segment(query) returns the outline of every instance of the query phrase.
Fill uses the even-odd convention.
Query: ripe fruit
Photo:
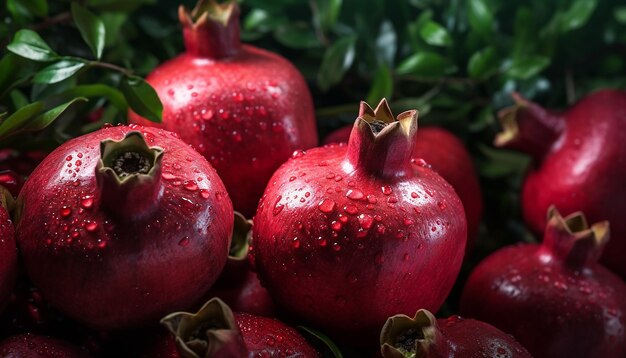
[[[69,358],[81,358],[88,357],[88,354],[73,346],[65,342],[48,337],[31,334],[25,334],[21,335],[15,336],[6,339],[0,342],[0,357],[17,358],[39,357],[48,358],[54,358],[58,357]]]
[[[452,316],[446,319],[436,319],[428,310],[420,309],[413,318],[403,315],[397,315],[389,318],[383,327],[380,338],[381,353],[384,358],[427,357],[474,357],[531,358],[530,354],[511,336],[486,323],[471,319],[464,319],[459,316]]]
[[[471,252],[479,229],[483,208],[483,203],[481,191],[476,171],[473,165],[471,156],[465,148],[463,143],[453,134],[443,128],[435,127],[425,127],[418,131],[413,151],[414,165],[418,166],[427,164],[449,183],[452,185],[462,202],[466,213],[468,233],[468,241],[466,247],[466,256]],[[325,139],[324,143],[347,143],[353,126],[346,126],[331,133]]]
[[[183,140],[192,145],[211,162],[224,182],[236,209],[248,217],[253,215],[264,188],[274,171],[297,149],[305,149],[318,145],[311,95],[302,76],[291,63],[277,55],[255,47],[240,44],[239,31],[239,8],[234,0],[220,5],[213,1],[200,1],[194,10],[189,12],[181,6],[179,16],[183,28],[186,52],[160,66],[147,77],[147,81],[155,88],[163,104],[163,121],[160,127],[177,132]],[[129,118],[131,122],[147,125],[156,125],[131,112]]]
[[[453,285],[462,262],[467,234],[462,204],[451,186],[428,167],[411,167],[411,155],[417,130],[417,111],[406,111],[394,119],[386,101],[382,100],[375,111],[363,102],[348,145],[333,145],[297,153],[274,174],[259,205],[255,221],[251,254],[261,281],[281,308],[340,338],[360,344],[372,345],[386,318],[395,313],[415,312],[420,307],[437,310]]]
[[[107,128],[68,141],[50,154],[31,175],[18,198],[17,239],[28,274],[47,300],[65,314],[91,327],[106,330],[128,328],[157,321],[163,314],[192,305],[216,280],[226,261],[233,222],[232,206],[224,187],[215,171],[204,158],[172,133],[162,130],[134,125]]]
[[[181,312],[170,314],[161,321],[163,325],[175,335],[178,352],[185,356],[182,352],[194,352],[200,357],[299,357],[308,358],[319,357],[318,353],[308,344],[306,340],[293,329],[274,319],[242,313],[233,314],[229,307],[219,299],[215,298],[206,303],[196,314]]]
[[[0,313],[3,310],[14,286],[17,275],[18,268],[17,261],[17,251],[15,241],[15,230],[10,218],[8,211],[8,207],[13,201],[11,194],[4,188],[0,186]]]
[[[626,209],[626,130],[626,91],[604,90],[587,96],[564,113],[554,113],[526,100],[517,94],[513,95],[516,105],[501,112],[500,117],[504,130],[496,139],[496,145],[525,152],[534,156],[535,164],[530,170],[523,185],[522,206],[525,220],[536,233],[542,232],[546,223],[545,212],[553,203],[561,212],[570,213],[579,210],[584,212],[590,221],[608,220],[611,224],[612,238],[600,261],[626,279],[626,261],[623,254],[626,250],[626,221],[622,218]]]
[[[235,227],[232,239],[229,258],[224,269],[215,283],[204,297],[204,302],[214,297],[220,298],[223,301],[233,310],[237,312],[249,313],[262,316],[275,317],[275,308],[272,300],[267,290],[261,284],[255,272],[252,271],[248,258],[249,244],[252,233],[252,220],[246,220],[243,216],[236,212],[234,225]]]
[[[468,280],[461,299],[461,314],[485,321],[512,335],[536,357],[624,357],[626,353],[626,285],[614,274],[596,262],[608,238],[609,232],[608,221],[597,223],[589,228],[583,214],[579,212],[563,218],[551,207],[542,245],[527,245],[511,246],[497,251],[478,265]]]

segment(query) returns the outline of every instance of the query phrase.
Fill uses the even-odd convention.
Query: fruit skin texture
[[[381,355],[386,358],[396,357],[401,358],[411,356],[409,352],[415,352],[413,357],[422,358],[455,357],[459,358],[470,357],[526,358],[533,357],[513,337],[486,323],[472,319],[465,319],[459,316],[452,316],[445,319],[436,319],[428,310],[419,310],[413,318],[403,315],[397,315],[389,318],[381,332]],[[413,338],[413,344],[409,344]]]
[[[419,166],[425,162],[443,178],[452,185],[462,202],[466,213],[468,233],[468,241],[466,247],[466,258],[474,246],[478,232],[483,210],[483,202],[479,180],[470,155],[464,145],[454,134],[440,127],[426,127],[419,129],[413,151],[414,165]],[[347,143],[353,126],[345,126],[329,134],[323,142],[328,143]]]
[[[0,313],[4,309],[10,295],[14,286],[18,271],[17,256],[17,252],[15,240],[15,230],[8,213],[5,207],[0,207]]]
[[[608,227],[607,222],[596,224],[590,229],[583,230],[586,224],[578,212],[564,219],[555,216],[548,222],[543,245],[522,245],[506,247],[496,252],[480,263],[470,275],[461,298],[460,314],[487,322],[512,335],[536,357],[625,357],[626,351],[626,284],[617,276],[596,262],[606,238]],[[567,223],[568,229],[562,223]]]
[[[90,355],[69,344],[53,338],[31,334],[24,334],[22,335],[14,336],[6,339],[0,342],[0,356],[8,358],[26,358],[30,357],[53,358],[84,358]]]
[[[593,222],[607,219],[611,224],[611,237],[601,262],[626,279],[626,261],[623,254],[626,250],[626,221],[622,218],[626,209],[626,130],[626,91],[602,90],[586,96],[562,114],[543,109],[538,105],[515,95],[516,106],[505,110],[501,114],[504,130],[496,140],[496,144],[506,148],[516,149],[534,155],[535,161],[524,182],[521,196],[523,213],[526,222],[537,233],[542,233],[546,223],[545,213],[549,206],[554,205],[562,212],[566,214],[580,210]]]
[[[274,174],[259,205],[255,221],[251,257],[262,283],[269,291],[278,307],[343,340],[363,345],[375,344],[377,335],[386,318],[395,313],[413,313],[422,306],[436,311],[443,302],[458,274],[463,255],[467,233],[462,204],[450,185],[432,170],[425,167],[411,168],[410,156],[417,127],[416,111],[405,112],[395,121],[384,99],[375,111],[363,102],[348,145],[332,145],[296,154]],[[383,127],[382,132],[374,134],[372,127]]]
[[[156,126],[177,132],[183,140],[190,144],[208,159],[219,174],[227,188],[236,210],[248,217],[253,215],[265,187],[273,172],[298,149],[305,149],[316,146],[318,141],[311,95],[302,76],[292,64],[276,54],[249,45],[240,45],[238,16],[239,12],[235,3],[224,5],[235,7],[225,27],[208,17],[193,24],[192,18],[196,20],[202,11],[193,10],[191,17],[182,9],[180,13],[187,51],[156,68],[146,79],[158,93],[163,105],[163,124],[152,123],[130,111],[129,120],[133,123]]]
[[[168,312],[190,306],[205,292],[217,278],[226,261],[233,225],[232,206],[224,187],[215,171],[205,159],[172,133],[159,129],[132,125],[106,128],[68,141],[50,154],[36,169],[26,183],[18,199],[17,239],[28,274],[47,300],[65,314],[93,328],[107,330],[128,328],[157,321]],[[112,141],[126,142],[129,138],[141,142],[144,137],[151,153],[162,149],[162,153],[148,174],[133,174],[123,185],[113,182],[112,168],[104,166],[104,172],[97,171],[101,155],[101,142],[118,145]]]

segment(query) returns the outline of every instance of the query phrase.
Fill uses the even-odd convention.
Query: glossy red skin
[[[207,158],[220,175],[230,195],[236,210],[249,217],[253,215],[265,187],[272,174],[297,149],[306,149],[317,145],[317,135],[311,95],[302,76],[291,63],[276,54],[251,46],[244,45],[236,56],[221,60],[195,57],[189,54],[183,54],[161,65],[148,76],[147,80],[156,90],[163,104],[163,120],[160,126],[129,112],[129,122],[161,127],[173,131]]]
[[[626,357],[626,284],[604,267],[595,263],[576,273],[563,265],[561,261],[550,255],[541,254],[538,245],[520,245],[501,249],[480,263],[468,279],[461,300],[460,310],[462,315],[485,321],[514,336],[535,358],[548,357]]]
[[[0,207],[0,313],[4,309],[15,284],[18,270],[17,257],[17,250],[15,240],[15,230],[8,213],[3,207]]]
[[[446,355],[433,355],[433,357],[457,357],[461,358],[472,357],[527,358],[533,358],[521,344],[516,341],[513,336],[509,335],[494,327],[486,323],[472,319],[464,319],[458,316],[451,317],[437,320],[437,325],[440,331],[447,341],[447,349],[449,349]]]
[[[228,305],[233,311],[237,312],[248,313],[260,316],[275,317],[275,307],[271,297],[267,289],[262,286],[255,272],[252,271],[248,260],[229,260],[219,278],[209,291],[201,301],[200,306],[213,297],[218,297]]]
[[[217,278],[226,261],[233,225],[233,209],[224,187],[215,171],[204,158],[170,132],[153,128],[137,126],[119,126],[105,129],[68,141],[50,154],[36,169],[26,183],[18,199],[18,205],[22,205],[21,216],[17,224],[17,239],[29,276],[51,304],[69,316],[91,327],[105,330],[120,329],[158,322],[161,317],[170,312],[187,308],[202,296]],[[144,219],[123,221],[100,207],[99,190],[96,184],[95,167],[100,155],[99,143],[106,139],[121,140],[128,131],[141,131],[149,145],[163,147],[163,195],[154,213]],[[81,200],[87,194],[95,198],[92,208],[82,208]],[[99,224],[93,232],[86,231],[86,220]],[[72,209],[70,216],[62,217],[61,212],[64,205]],[[194,180],[197,188],[190,191],[184,183]],[[71,236],[73,232],[78,232],[76,239]],[[77,160],[83,162],[76,168]]]
[[[450,185],[432,170],[417,166],[414,175],[382,180],[361,170],[346,172],[343,165],[347,147],[341,144],[309,150],[286,162],[273,176],[260,203],[255,220],[252,257],[261,281],[271,294],[278,307],[341,339],[364,345],[375,345],[381,328],[388,316],[399,313],[412,314],[422,307],[435,311],[440,307],[456,279],[462,261],[467,232],[462,204]],[[348,191],[356,189],[363,193],[363,199],[353,200],[346,197]],[[325,200],[335,204],[331,213],[322,212],[319,204]],[[387,196],[382,189],[383,185],[390,188]]]
[[[454,134],[442,128],[436,127],[425,127],[418,130],[412,157],[422,159],[450,184],[452,185],[462,202],[465,210],[468,230],[468,241],[466,247],[466,257],[471,252],[478,232],[483,210],[483,200],[477,174],[471,157],[464,145]],[[329,134],[323,143],[347,143],[353,126],[345,126]],[[420,162],[416,160],[416,164]]]
[[[277,320],[265,317],[257,316],[244,313],[235,313],[235,319],[241,331],[242,336],[246,345],[250,351],[252,357],[298,357],[307,358],[320,357],[316,350],[294,329]]]
[[[613,90],[604,90],[586,96],[564,114],[565,129],[541,162],[536,164],[529,172],[523,185],[522,196],[523,217],[536,233],[542,233],[546,223],[546,213],[549,206],[554,205],[565,215],[577,211],[583,211],[590,222],[608,220],[611,225],[611,236],[601,261],[615,272],[626,278],[626,262],[624,254],[626,250],[626,221],[622,218],[626,209],[626,111],[626,92]]]
[[[6,339],[0,342],[0,356],[4,358],[27,358],[31,357],[52,358],[84,358],[90,356],[78,348],[73,346],[68,343],[55,339],[43,336],[27,334],[15,336]]]

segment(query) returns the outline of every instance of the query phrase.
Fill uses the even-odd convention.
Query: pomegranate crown
[[[393,131],[395,127],[399,127],[402,133],[409,138],[413,136],[417,130],[417,124],[418,114],[417,110],[411,110],[400,113],[395,119],[386,99],[384,97],[379,103],[375,109],[372,109],[370,105],[364,101],[360,102],[358,119],[360,119],[369,125],[372,133],[375,138],[386,135],[385,133]]]
[[[200,0],[190,12],[182,5],[179,6],[179,19],[184,26],[198,27],[209,21],[221,24],[225,28],[233,16],[238,16],[238,6],[236,1],[228,1],[222,4],[219,3],[215,0]]]
[[[240,356],[245,358],[248,354],[240,332],[231,309],[222,301],[218,298],[214,298],[205,303],[197,313],[177,312],[169,314],[160,321],[175,337],[176,346],[180,355],[186,358],[207,358],[216,356],[233,357]]]
[[[588,263],[597,261],[601,255],[604,248],[609,239],[610,230],[608,221],[599,222],[589,226],[583,212],[575,212],[563,218],[554,205],[548,209],[547,219],[548,217],[544,239],[544,246],[550,250],[553,254],[565,260],[565,262],[574,268],[580,268]]]
[[[424,309],[418,310],[413,318],[402,314],[393,316],[388,318],[381,331],[380,339],[381,349],[381,353],[384,358],[424,358],[432,356],[434,349],[443,342],[443,338],[437,326],[437,320],[432,313]]]
[[[127,133],[123,139],[119,141],[110,139],[102,141],[100,145],[100,159],[97,168],[98,172],[104,176],[108,176],[112,178],[121,185],[134,181],[140,181],[151,180],[160,167],[164,151],[158,147],[149,147],[141,133],[136,131],[132,131]]]

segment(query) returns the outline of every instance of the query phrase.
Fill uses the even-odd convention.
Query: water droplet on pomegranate
[[[187,236],[186,236],[182,238],[178,243],[179,246],[184,247],[188,246],[190,242],[190,238]]]
[[[362,191],[357,189],[351,189],[347,191],[346,196],[347,197],[350,199],[355,200],[359,200],[365,197]]]
[[[377,202],[377,198],[373,195],[368,195],[367,197],[367,201],[371,204],[376,204]]]
[[[411,195],[412,198],[419,198],[419,196],[416,192],[412,192]]]
[[[442,210],[446,208],[446,205],[444,201],[441,201],[437,203],[438,207]]]
[[[291,176],[289,179],[290,183],[291,182],[293,181],[297,179],[296,178],[295,176]]]
[[[98,225],[97,222],[91,221],[87,222],[84,225],[85,230],[89,232],[94,232],[98,229]]]
[[[279,202],[282,200],[282,195],[279,195],[276,200],[274,206],[273,211],[273,215],[275,216],[279,214],[283,209],[285,205]]]
[[[329,199],[323,199],[318,205],[318,209],[323,212],[326,213],[330,213],[334,211],[336,206],[336,204],[333,200]]]
[[[208,199],[210,197],[210,193],[209,190],[205,189],[201,189],[200,192],[200,196],[205,199]]]
[[[298,249],[300,246],[300,241],[298,237],[294,237],[292,240],[291,245],[294,249]]]
[[[337,221],[332,221],[331,226],[332,230],[337,231],[341,230],[342,226],[341,222]]]
[[[188,190],[189,191],[194,191],[198,189],[198,187],[195,181],[193,180],[188,180],[190,181],[185,181],[183,185],[184,189]]]
[[[384,195],[390,195],[392,192],[392,188],[389,186],[383,186],[382,185],[381,190]]]
[[[67,162],[68,161],[71,161],[72,160],[72,156],[70,155],[69,155],[65,158]]]
[[[409,226],[413,224],[413,220],[410,219],[410,218],[406,218],[403,220],[403,224],[406,226]]]
[[[358,220],[361,227],[366,230],[370,229],[373,224],[374,220],[372,216],[366,214],[362,214],[358,216]]]
[[[92,207],[94,201],[92,196],[87,195],[82,198],[80,204],[83,208],[88,209]]]
[[[344,211],[348,212],[348,213],[353,215],[357,213],[358,211],[357,207],[353,205],[348,205],[344,207]]]
[[[67,206],[63,206],[60,211],[60,215],[65,218],[70,216],[72,211],[72,209],[71,208]]]
[[[320,236],[320,237],[317,238],[317,242],[319,246],[324,247],[328,246],[327,245],[327,240],[325,238]]]

